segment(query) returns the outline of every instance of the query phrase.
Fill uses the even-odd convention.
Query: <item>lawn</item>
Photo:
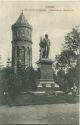
[[[70,104],[66,103],[62,104],[64,103],[60,104],[52,104],[38,105],[34,105],[20,106],[16,106],[10,107],[6,105],[4,106],[0,106],[0,124],[12,124],[10,123],[15,124],[67,124],[78,125],[79,117],[78,113],[79,107],[78,103]]]
[[[40,95],[28,94],[19,94],[16,98],[14,102],[14,105],[12,101],[12,105],[18,106],[23,105],[21,106],[26,105],[33,105],[31,104],[36,105],[51,104],[67,103],[75,103],[79,102],[79,96],[74,96],[66,94],[62,94],[64,93],[57,95],[58,96],[53,95],[49,95],[41,94],[43,95],[38,94]]]

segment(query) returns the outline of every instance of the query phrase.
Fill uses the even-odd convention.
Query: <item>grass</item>
[[[16,99],[14,105],[28,105],[33,104],[37,105],[40,104],[38,105],[43,104],[51,104],[66,103],[75,103],[79,101],[79,97],[77,96],[73,97],[72,95],[62,94],[61,94],[57,96],[52,96],[48,95],[50,96],[44,95],[35,95],[26,94],[22,95],[19,95]]]

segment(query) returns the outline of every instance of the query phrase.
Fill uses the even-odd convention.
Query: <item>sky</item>
[[[39,45],[41,35],[44,38],[45,33],[47,33],[49,37],[51,43],[49,59],[50,58],[54,60],[55,56],[56,55],[60,53],[62,49],[62,45],[64,42],[64,37],[69,31],[70,33],[73,27],[80,25],[80,2],[75,2],[77,1],[71,2],[55,2],[49,1],[51,2],[46,1],[42,2],[34,1],[36,2],[29,1],[31,2],[22,2],[18,1],[12,2],[8,2],[4,1],[6,2],[0,2],[0,53],[2,56],[2,61],[5,66],[6,64],[6,60],[9,58],[11,58],[12,51],[11,50],[12,44],[11,46],[12,37],[12,33],[11,28],[12,24],[14,24],[20,15],[22,10],[28,22],[32,25],[33,29],[32,34],[32,42],[33,42],[32,46],[33,52],[32,50],[33,55],[32,56],[33,60],[32,60],[34,68],[36,65],[36,61],[38,61],[39,57]]]

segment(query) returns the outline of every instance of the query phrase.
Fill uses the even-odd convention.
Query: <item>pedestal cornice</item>
[[[40,60],[35,63],[39,64],[41,63],[42,64],[52,64],[53,62],[54,61],[48,58],[41,58],[43,59],[38,59]]]

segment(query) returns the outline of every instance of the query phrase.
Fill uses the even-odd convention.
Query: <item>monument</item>
[[[39,45],[40,47],[40,56],[39,61],[37,61],[38,68],[40,73],[40,77],[37,81],[37,85],[38,89],[44,90],[44,89],[48,88],[52,89],[50,88],[54,86],[53,76],[53,72],[52,67],[53,62],[50,58],[49,60],[50,45],[50,41],[48,37],[48,34],[45,34],[45,38],[42,39],[41,37]]]
[[[23,13],[24,12],[22,12],[19,17],[17,21],[12,25],[12,66],[15,71],[16,71],[21,68],[25,69],[26,68],[32,66],[32,28],[31,26],[26,19]]]

